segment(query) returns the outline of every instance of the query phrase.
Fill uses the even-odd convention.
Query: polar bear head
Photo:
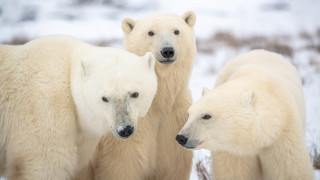
[[[257,153],[257,151],[267,145],[276,134],[276,131],[270,129],[266,130],[262,128],[261,124],[256,122],[262,122],[261,119],[268,118],[272,118],[269,113],[264,113],[263,117],[259,115],[261,110],[256,102],[256,94],[253,90],[241,88],[241,85],[236,85],[232,86],[228,84],[219,86],[213,90],[203,89],[203,96],[188,109],[189,117],[187,122],[177,136],[176,139],[182,146],[188,149],[194,149],[205,148],[214,151],[226,151],[235,154],[252,154]]]
[[[174,14],[160,13],[156,13],[149,15],[143,17],[137,20],[134,20],[130,18],[125,18],[122,22],[122,28],[125,34],[126,38],[125,43],[126,49],[138,55],[142,55],[149,51],[149,52],[153,52],[157,60],[157,64],[156,68],[164,68],[169,67],[170,64],[176,64],[177,61],[186,61],[186,56],[193,56],[195,49],[195,38],[194,34],[193,29],[196,19],[195,13],[189,11],[180,16]],[[188,61],[183,63],[189,63]]]
[[[101,136],[111,130],[115,137],[122,138],[128,138],[136,132],[138,119],[146,114],[151,105],[157,89],[157,80],[154,70],[155,60],[153,55],[149,52],[145,56],[140,57],[126,51],[113,48],[101,48],[94,51],[86,50],[87,53],[81,57],[77,67],[72,74],[71,79],[71,85],[73,96],[79,117],[79,121],[81,128],[85,129],[97,135]]]

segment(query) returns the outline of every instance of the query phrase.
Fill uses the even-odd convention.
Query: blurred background
[[[213,87],[217,74],[227,61],[239,54],[257,48],[261,48],[277,52],[283,55],[295,65],[302,77],[307,111],[307,126],[305,139],[315,168],[316,179],[320,179],[320,40],[320,0],[203,0],[121,0],[52,0],[48,1],[38,0],[0,0],[0,44],[22,44],[30,40],[43,36],[54,34],[61,34],[70,35],[92,44],[103,46],[121,47],[124,36],[121,27],[121,22],[126,16],[135,19],[154,12],[161,12],[182,14],[186,11],[191,10],[195,12],[197,16],[195,31],[197,39],[197,52],[194,67],[190,81],[190,87],[194,101],[200,98],[203,87]],[[195,180],[207,180],[212,173],[210,167],[211,163],[209,150],[199,150],[194,152],[193,167],[190,179]]]

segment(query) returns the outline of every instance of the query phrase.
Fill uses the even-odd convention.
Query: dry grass
[[[116,44],[120,44],[123,42],[119,39],[107,39],[109,40],[104,40],[96,41],[91,43],[91,42],[89,43],[96,45],[96,46],[105,47],[111,47]]]
[[[320,153],[315,147],[314,149],[312,158],[313,160],[313,165],[315,169],[319,169],[320,171]]]
[[[218,32],[210,38],[209,39],[201,40],[203,39],[198,39],[197,43],[197,47],[199,51],[206,53],[211,53],[215,52],[216,49],[223,47],[227,47],[235,49],[240,49],[245,47],[251,49],[264,49],[272,51],[291,57],[293,56],[293,49],[288,42],[292,39],[289,37],[284,35],[272,36],[274,37],[260,36],[255,35],[253,36],[240,38],[235,36],[229,32]]]
[[[264,49],[279,53],[283,55],[287,56],[291,58],[293,57],[296,51],[305,50],[312,51],[320,54],[320,27],[316,32],[312,33],[308,32],[302,32],[296,37],[291,37],[287,35],[277,35],[271,36],[255,35],[244,37],[238,37],[233,34],[229,32],[225,31],[218,32],[214,34],[209,38],[205,39],[197,39],[197,48],[199,52],[208,53],[214,53],[222,48],[230,48],[235,50],[244,49],[242,48],[249,49]],[[302,43],[303,42],[302,46],[293,46],[295,40],[299,39]]]
[[[111,7],[111,6],[115,8],[122,9],[127,8],[127,4],[129,4],[125,1],[127,0],[73,0],[73,4],[78,5],[82,5],[95,4],[99,4],[106,5],[110,7]]]
[[[119,39],[110,39],[106,40],[102,40],[90,42],[86,42],[94,45],[103,47],[112,46],[116,44],[121,44],[121,40]],[[1,44],[18,45],[22,45],[31,40],[33,40],[25,36],[15,36],[17,37],[13,37],[10,41],[0,42]]]
[[[312,166],[313,164],[314,169],[316,169],[320,170],[320,154],[319,147],[317,147],[314,143],[310,151],[310,154],[309,152],[312,162]]]
[[[320,73],[320,60],[315,56],[311,56],[309,59],[309,63],[308,61],[309,66],[311,66],[314,70],[315,73]]]
[[[320,29],[319,29],[313,34],[311,34],[307,32],[302,32],[299,37],[304,40],[306,44],[304,45],[303,49],[311,50],[313,51],[320,52]]]
[[[310,130],[311,129],[307,129],[307,131],[306,135],[307,139],[306,140],[309,153],[310,156],[312,161],[312,166],[313,164],[314,169],[316,169],[320,170],[320,142],[318,138],[317,137],[315,132]]]
[[[291,57],[293,56],[293,48],[287,43],[292,39],[289,37],[284,35],[280,35],[271,37],[254,35],[253,36],[240,38],[235,36],[229,32],[216,32],[218,33],[214,34],[211,38],[203,40],[202,39],[198,39],[197,43],[197,47],[199,51],[206,53],[212,53],[217,49],[223,47],[227,47],[235,49],[240,49],[245,47],[251,49],[264,49],[272,51]]]
[[[12,41],[8,41],[2,43],[4,44],[15,45],[20,45],[24,44],[29,41],[31,40],[25,36],[17,36],[15,37],[14,37],[10,40]]]
[[[201,161],[199,161],[196,165],[196,171],[199,178],[199,180],[210,180],[210,175],[205,167]]]

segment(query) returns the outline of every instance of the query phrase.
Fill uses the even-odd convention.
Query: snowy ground
[[[188,10],[193,10],[197,15],[195,30],[197,38],[198,52],[190,82],[190,86],[194,100],[199,99],[203,87],[213,88],[217,73],[228,60],[239,54],[254,48],[261,47],[279,52],[283,54],[294,63],[303,79],[307,111],[307,132],[306,137],[307,145],[310,150],[315,146],[320,151],[320,21],[316,18],[320,17],[320,0],[226,0],[222,1],[216,0],[199,0],[195,1],[187,0],[163,0],[159,1],[153,0],[95,0],[95,3],[87,3],[91,0],[54,0],[50,1],[34,0],[0,0],[0,43],[13,42],[17,43],[42,36],[53,34],[64,34],[71,35],[88,42],[106,46],[122,47],[123,34],[121,28],[121,20],[126,17],[138,18],[144,15],[157,11],[181,14]],[[204,149],[194,153],[194,165],[190,180],[205,179],[198,176],[197,170],[199,170],[198,162],[201,161],[206,171],[211,175],[210,163],[210,153]],[[317,179],[320,179],[320,172],[317,172]]]

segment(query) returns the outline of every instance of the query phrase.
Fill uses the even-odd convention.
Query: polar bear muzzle
[[[176,61],[177,57],[175,51],[175,49],[174,48],[169,46],[170,47],[163,47],[160,52],[161,56],[159,55],[158,54],[157,59],[160,63],[165,64],[171,64]]]
[[[187,149],[193,149],[199,146],[202,143],[199,140],[193,139],[188,138],[188,136],[184,134],[178,134],[176,137],[176,139],[180,145]]]
[[[188,138],[182,135],[178,135],[177,134],[176,139],[180,145],[185,145],[187,143],[188,139]]]
[[[127,138],[132,135],[134,131],[134,127],[130,126],[118,126],[117,131],[119,135],[120,136],[124,138]]]
[[[114,107],[115,118],[115,122],[114,122],[116,129],[114,129],[113,133],[115,137],[123,139],[124,138],[128,138],[134,134],[136,130],[135,126],[136,126],[134,122],[131,120],[129,110],[128,112],[127,102],[120,99],[116,99],[118,100],[114,100],[112,103]]]

